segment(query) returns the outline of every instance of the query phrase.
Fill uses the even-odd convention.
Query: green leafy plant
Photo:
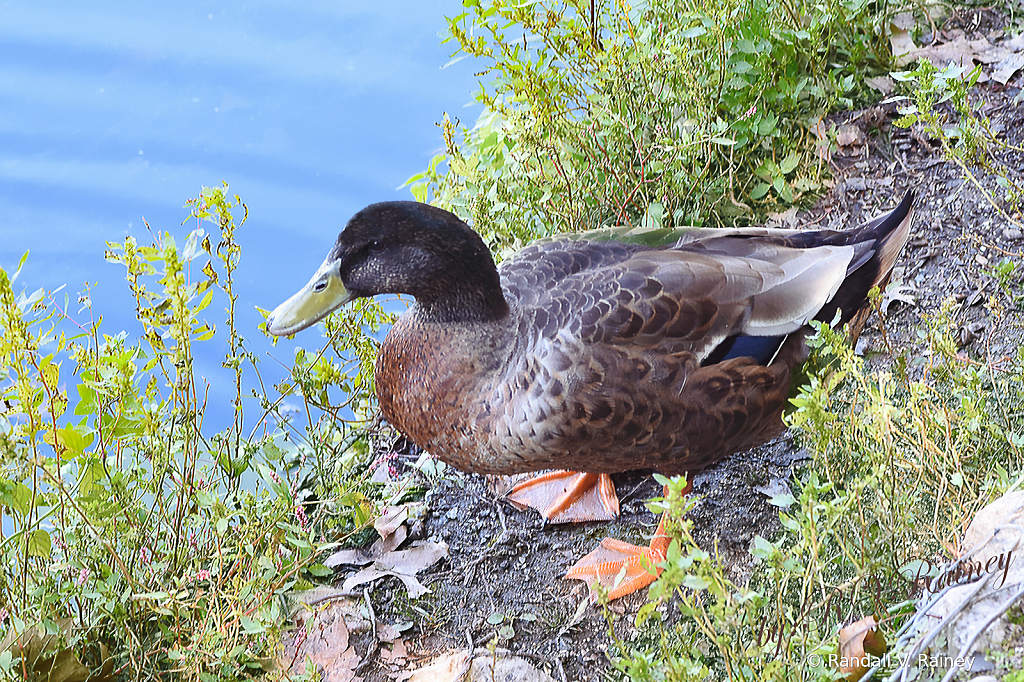
[[[266,393],[257,363],[235,323],[237,296],[233,277],[241,255],[234,233],[245,222],[245,206],[225,188],[206,189],[187,205],[197,224],[181,245],[168,233],[158,233],[150,246],[129,238],[108,248],[107,259],[124,267],[140,326],[138,337],[104,335],[86,291],[74,313],[70,300],[40,291],[27,295],[14,290],[19,271],[0,270],[0,503],[3,515],[0,580],[3,641],[0,664],[6,673],[44,679],[58,669],[70,679],[92,672],[99,677],[237,679],[272,669],[283,623],[282,594],[328,573],[317,561],[327,543],[344,541],[373,518],[379,497],[364,475],[369,436],[365,422],[340,419],[339,406],[326,399],[327,385],[341,385],[351,396],[348,405],[364,415],[372,381],[367,366],[374,349],[354,331],[384,319],[371,306],[355,307],[329,322],[330,342],[320,351],[299,356],[288,380]],[[196,352],[211,353],[214,339],[220,341],[232,408],[227,424],[212,429],[204,417],[211,385],[196,372]],[[307,422],[301,432],[281,408],[286,396],[300,394]],[[215,301],[223,302],[225,314],[220,329],[206,316]],[[350,365],[324,358],[329,348],[354,352]],[[311,485],[307,477],[318,470],[332,474]],[[243,411],[258,411],[246,431]]]
[[[973,89],[981,74],[981,65],[971,68],[953,65],[940,69],[923,58],[913,70],[892,73],[893,78],[906,84],[907,95],[898,99],[910,101],[899,108],[902,117],[895,122],[897,126],[918,129],[929,138],[938,142],[945,157],[958,165],[966,178],[977,187],[989,203],[1009,221],[1021,226],[1014,215],[1019,214],[1024,195],[1016,163],[1001,161],[995,152],[1002,151],[1024,152],[1022,148],[1002,140],[982,111],[984,102]],[[1003,195],[997,199],[978,179],[977,170],[992,174]]]
[[[935,316],[921,334],[930,349],[914,363],[899,359],[888,372],[870,373],[838,332],[822,325],[810,343],[815,348],[808,382],[795,399],[789,421],[815,456],[795,482],[795,490],[770,500],[780,509],[781,533],[775,538],[756,537],[749,550],[757,562],[748,584],[734,585],[714,555],[696,546],[687,519],[675,523],[680,539],[673,541],[663,572],[635,619],[647,634],[648,646],[636,647],[620,642],[615,667],[634,680],[702,680],[707,670],[734,680],[833,679],[840,627],[864,616],[875,615],[885,632],[895,633],[913,610],[912,603],[922,594],[912,583],[914,561],[938,563],[945,553],[955,555],[965,520],[1012,484],[1024,464],[1024,419],[1008,407],[1021,399],[1021,365],[1004,366],[981,363],[960,356],[949,330],[951,305]],[[679,495],[682,483],[673,481],[662,507],[681,520],[690,503]],[[672,626],[665,617],[671,608],[678,611]]]
[[[779,201],[789,204],[820,186],[823,169],[813,162],[817,139],[812,130],[831,107],[842,102],[869,67],[883,67],[888,58],[882,28],[885,12],[865,2],[787,3],[771,1],[702,3],[654,0],[631,4],[577,0],[564,3],[465,0],[465,12],[449,20],[450,38],[462,54],[475,56],[493,79],[476,96],[485,108],[473,128],[444,119],[446,153],[435,158],[426,171],[410,179],[415,198],[452,209],[501,247],[543,235],[609,224],[685,224],[747,221]]]

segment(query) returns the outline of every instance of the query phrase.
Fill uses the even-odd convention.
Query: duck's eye
[[[372,240],[369,244],[369,250],[374,253],[379,253],[384,252],[385,248],[384,244],[377,240]]]

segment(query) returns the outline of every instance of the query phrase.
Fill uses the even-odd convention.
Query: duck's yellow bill
[[[320,267],[307,284],[298,292],[276,308],[267,319],[267,331],[278,336],[290,335],[309,327],[322,319],[328,314],[351,300],[352,296],[342,282],[338,272],[337,261],[328,258]]]

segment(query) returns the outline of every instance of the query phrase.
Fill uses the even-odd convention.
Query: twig
[[[371,622],[373,639],[378,640],[377,631],[377,623],[375,613],[370,598],[368,588],[364,588],[363,594]]]

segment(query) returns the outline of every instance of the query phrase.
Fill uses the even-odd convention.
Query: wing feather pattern
[[[857,251],[854,246],[824,246],[802,249],[766,243],[753,239],[719,239],[695,248],[686,243],[663,251],[617,243],[596,243],[578,240],[551,241],[535,246],[501,268],[504,290],[547,338],[557,330],[574,332],[583,343],[640,344],[674,353],[691,352],[701,361],[723,340],[732,335],[775,336],[796,331],[814,317],[838,290]]]

